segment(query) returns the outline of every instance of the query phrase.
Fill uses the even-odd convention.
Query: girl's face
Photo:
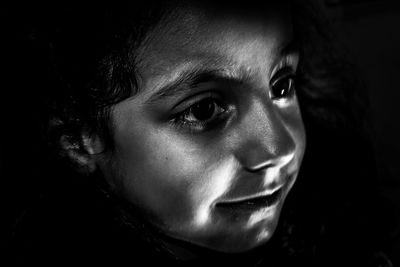
[[[305,133],[295,91],[294,78],[299,57],[292,48],[291,20],[284,8],[270,6],[263,19],[231,12],[223,15],[200,8],[188,8],[175,14],[176,18],[159,25],[151,32],[139,51],[137,66],[140,79],[139,93],[115,105],[111,115],[114,128],[115,151],[112,164],[108,165],[104,162],[100,165],[109,182],[117,192],[143,212],[147,219],[171,237],[216,250],[227,252],[237,252],[249,250],[267,241],[275,230],[284,200],[296,179],[305,149]]]

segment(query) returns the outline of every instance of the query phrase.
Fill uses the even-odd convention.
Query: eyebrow
[[[300,47],[299,48],[299,43],[297,39],[298,38],[294,38],[290,40],[291,41],[278,48],[278,52],[280,56],[282,56],[292,54],[299,53]]]
[[[146,104],[151,103],[158,102],[168,97],[178,95],[183,93],[194,88],[195,86],[204,82],[221,80],[222,81],[226,81],[240,83],[246,82],[250,79],[247,73],[241,71],[221,69],[204,69],[201,65],[200,67],[190,68],[181,72],[177,78],[167,84],[163,86],[155,93],[146,100]],[[278,53],[282,58],[282,56],[291,54],[298,53],[299,49],[297,41],[294,39],[282,46],[277,48]]]
[[[147,100],[146,99],[146,103],[150,103],[157,102],[165,98],[177,95],[189,90],[193,89],[197,85],[205,82],[222,80],[226,81],[239,82],[243,82],[244,78],[240,77],[243,75],[235,75],[230,71],[219,69],[204,69],[201,67],[199,68],[193,68],[186,70],[179,74],[178,78],[162,87]]]

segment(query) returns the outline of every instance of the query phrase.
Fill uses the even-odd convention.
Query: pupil
[[[205,100],[200,102],[193,107],[192,113],[194,117],[198,120],[203,121],[209,119],[213,116],[215,108],[214,102],[213,102],[209,100]]]
[[[275,97],[283,97],[287,95],[290,89],[292,81],[291,79],[285,79],[278,82],[275,87],[274,93]]]

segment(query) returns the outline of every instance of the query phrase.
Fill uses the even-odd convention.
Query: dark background
[[[400,2],[391,0],[324,0],[319,0],[324,8],[328,17],[332,22],[339,42],[343,45],[349,56],[356,64],[368,91],[370,109],[370,117],[374,134],[373,139],[379,177],[379,188],[381,193],[394,204],[397,221],[396,237],[390,245],[390,253],[395,266],[400,265],[400,183],[400,58]]]
[[[367,88],[371,107],[371,116],[374,133],[374,143],[380,181],[379,187],[383,195],[396,205],[396,217],[400,218],[400,146],[400,1],[378,0],[319,0],[336,30],[337,37],[357,65]],[[2,216],[0,222],[0,248],[5,244],[12,231],[12,226],[43,185],[46,179],[42,179],[43,171],[49,163],[47,159],[48,153],[42,144],[41,126],[37,119],[42,113],[37,94],[38,88],[29,86],[32,79],[32,84],[37,84],[37,77],[30,73],[35,73],[35,62],[40,63],[40,59],[28,54],[30,50],[18,41],[25,29],[21,27],[23,18],[18,11],[21,7],[11,9],[0,9],[0,15],[2,19],[2,35],[6,47],[2,52],[2,66],[7,69],[0,92],[1,109],[0,116],[0,209]],[[390,247],[395,262],[400,263],[400,225],[398,226],[397,238]]]

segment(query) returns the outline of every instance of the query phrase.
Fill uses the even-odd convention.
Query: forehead
[[[189,68],[201,66],[205,68],[223,69],[241,67],[246,67],[250,61],[254,65],[254,61],[272,59],[280,47],[284,45],[291,40],[291,22],[289,8],[284,4],[271,3],[267,5],[263,5],[260,9],[255,8],[240,10],[234,7],[226,9],[209,5],[195,5],[180,7],[159,23],[148,35],[138,52],[138,62],[137,66],[141,77],[158,77],[176,74]],[[155,83],[157,79],[145,80],[146,84]]]

